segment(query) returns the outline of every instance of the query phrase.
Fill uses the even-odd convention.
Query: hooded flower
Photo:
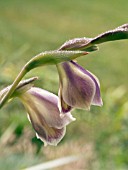
[[[28,115],[29,119],[32,124],[33,127],[37,134],[37,138],[38,137],[43,141],[45,145],[49,144],[50,145],[57,145],[63,137],[65,135],[66,127],[69,123],[75,120],[69,112],[66,113],[65,117],[60,117],[60,113],[58,107],[58,97],[52,93],[49,92],[39,88],[33,87],[31,87],[31,89],[24,93],[19,96],[21,99],[28,113]]]
[[[61,112],[61,113],[65,113],[72,109],[73,108],[77,108],[89,110],[91,105],[95,105],[100,106],[102,105],[102,100],[100,96],[100,86],[99,81],[96,76],[95,76],[91,73],[83,68],[73,61],[69,61],[71,62],[64,62],[57,65],[58,70],[60,79],[59,99],[59,108]]]

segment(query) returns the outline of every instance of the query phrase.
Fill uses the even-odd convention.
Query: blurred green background
[[[90,111],[80,110],[74,110],[73,115],[78,119],[67,127],[67,132],[64,138],[57,147],[50,146],[44,147],[42,142],[35,137],[35,133],[28,120],[24,108],[18,99],[13,100],[11,104],[6,105],[0,112],[0,169],[9,170],[17,170],[50,160],[70,155],[76,155],[82,153],[84,157],[80,160],[74,163],[61,167],[61,170],[70,170],[74,168],[74,170],[124,170],[128,169],[128,81],[128,40],[111,42],[100,45],[100,50],[78,59],[78,61],[82,66],[95,74],[99,78],[101,85],[102,96],[104,104],[102,108],[92,106]],[[56,49],[67,40],[79,37],[93,37],[103,32],[114,28],[128,22],[128,0],[109,0],[105,1],[99,0],[67,0],[63,1],[57,0],[0,0],[0,87],[1,89],[9,84],[11,84],[24,64],[33,56],[41,52]],[[36,69],[28,74],[26,78],[33,76],[40,76],[36,84],[38,86],[58,94],[58,74],[55,66],[50,66]]]

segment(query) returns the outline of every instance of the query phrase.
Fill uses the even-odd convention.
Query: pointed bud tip
[[[101,107],[103,106],[103,102],[101,98],[100,108]]]
[[[85,55],[89,54],[89,52],[85,52],[87,51],[83,52],[83,55]]]
[[[90,111],[90,106],[87,106],[86,109],[88,111]]]

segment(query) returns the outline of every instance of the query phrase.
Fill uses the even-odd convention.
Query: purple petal
[[[67,125],[74,120],[75,120],[72,116],[70,112],[66,113],[65,117],[62,120],[60,117],[60,112],[58,108],[58,97],[52,93],[49,92],[45,90],[37,88],[32,88],[29,92],[32,96],[34,101],[36,102],[36,107],[37,107],[39,112],[42,113],[42,114],[46,121],[49,126],[52,127],[59,128],[59,129]]]
[[[47,144],[51,145],[55,145],[56,146],[61,140],[64,136],[66,131],[66,127],[64,127],[60,129],[55,128],[53,127],[49,127],[45,121],[46,120],[42,119],[42,115],[41,117],[39,113],[38,117],[39,115],[38,119],[40,119],[40,123],[39,121],[37,122],[34,120],[31,114],[29,114],[30,123],[31,122],[33,127],[36,132],[37,139],[38,138],[39,138],[43,141],[45,146],[47,146]]]
[[[72,110],[72,107],[70,106],[66,103],[65,102],[63,99],[62,94],[62,88],[60,83],[60,86],[58,94],[59,99],[58,106],[59,109],[61,113],[65,113],[64,114]]]
[[[52,145],[56,145],[63,137],[65,133],[65,126],[69,124],[71,122],[75,120],[70,113],[71,112],[66,113],[64,117],[62,117],[60,116],[60,112],[58,108],[58,97],[55,95],[47,91],[37,88],[33,87],[25,93],[21,95],[21,98],[24,105],[29,115],[30,120],[36,132],[41,139],[42,140],[46,143]]]
[[[73,63],[75,62],[66,62],[62,63],[57,65],[57,66],[59,73],[60,77],[60,81],[62,88],[62,97],[66,104],[67,103],[69,106],[79,108],[89,109],[94,97],[96,89],[95,84],[91,77],[87,74],[86,74]]]
[[[86,70],[82,67],[73,61],[71,61],[74,65],[84,73],[90,77],[94,82],[96,87],[96,90],[92,103],[94,105],[102,106],[103,104],[101,97],[100,90],[100,85],[99,81],[97,77],[87,70]]]

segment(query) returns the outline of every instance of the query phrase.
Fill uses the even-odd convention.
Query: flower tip
[[[70,112],[64,113],[65,112],[60,112],[60,117],[62,120],[65,116],[69,118],[67,119],[71,121],[69,122],[75,121],[77,119],[75,118],[74,118]]]
[[[102,107],[103,105],[103,103],[102,98],[99,106]]]
[[[34,76],[36,77],[33,77],[27,80],[29,80],[29,83],[39,79],[38,76]]]
[[[86,51],[85,51],[84,50],[83,55],[86,55],[90,53]]]
[[[70,119],[73,121],[77,120],[75,119],[77,118],[75,118],[71,115],[70,114]]]
[[[89,106],[85,108],[87,109],[85,110],[90,111],[90,106]]]
[[[46,141],[45,143],[44,141],[44,147],[48,146],[47,145]]]
[[[45,148],[47,146],[47,142],[45,141],[36,133],[36,135],[37,139],[41,139],[39,140],[43,141],[44,145]]]
[[[36,133],[37,140],[38,139],[40,139],[39,135]]]
[[[103,106],[103,102],[101,98],[100,99],[100,100],[96,102],[96,101],[92,104],[98,106],[102,107]]]

